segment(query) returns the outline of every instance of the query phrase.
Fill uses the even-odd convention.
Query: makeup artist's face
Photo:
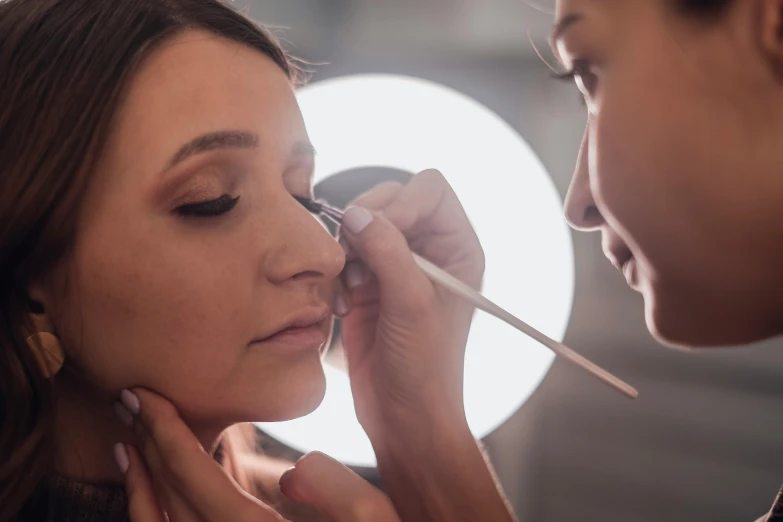
[[[256,51],[205,33],[189,32],[170,40],[144,62],[123,102],[85,202],[74,252],[62,266],[71,280],[54,316],[55,328],[65,344],[70,361],[101,390],[115,394],[125,386],[146,386],[171,399],[192,422],[288,419],[316,408],[325,390],[319,350],[331,329],[332,284],[344,265],[344,253],[320,223],[292,198],[292,194],[307,196],[311,191],[313,154],[297,103],[286,76],[274,62]],[[268,338],[294,322],[316,326],[280,337]]]
[[[559,0],[557,14],[562,30],[554,45],[565,67],[577,70],[577,82],[587,101],[588,121],[578,165],[566,203],[567,218],[578,229],[601,232],[604,251],[644,296],[648,326],[661,341],[679,345],[721,345],[748,342],[779,333],[782,262],[779,240],[783,231],[783,145],[783,102],[780,80],[780,3],[766,0],[735,1],[732,10],[712,21],[688,16],[674,9],[675,1],[625,0]]]

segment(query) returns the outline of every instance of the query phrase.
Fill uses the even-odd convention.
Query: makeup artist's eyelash
[[[183,205],[177,208],[176,212],[182,216],[189,217],[216,217],[227,213],[235,207],[239,200],[239,196],[232,198],[228,195],[223,195],[218,198],[213,200]]]
[[[594,89],[592,82],[585,79],[590,76],[594,76],[594,74],[591,70],[591,65],[589,61],[584,59],[577,59],[573,61],[573,65],[571,69],[563,72],[554,73],[553,77],[558,80],[568,82],[575,82],[579,78],[584,86],[590,91]],[[582,105],[586,105],[586,95],[580,91],[580,102]]]

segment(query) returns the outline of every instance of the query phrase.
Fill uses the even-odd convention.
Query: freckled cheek
[[[205,373],[218,377],[223,367],[228,371],[241,351],[248,328],[253,281],[239,282],[250,274],[226,263],[230,256],[211,262],[209,258],[179,255],[176,251],[150,247],[133,252],[146,252],[145,256],[125,255],[119,248],[98,248],[78,259],[78,276],[71,301],[76,304],[66,327],[73,345],[78,346],[83,364],[104,381],[142,376],[153,381],[164,375],[171,377],[181,373],[197,378]]]

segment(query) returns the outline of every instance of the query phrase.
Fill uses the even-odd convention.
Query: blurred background
[[[783,480],[783,352],[779,341],[741,350],[688,354],[661,348],[645,330],[641,297],[629,291],[623,278],[602,256],[598,235],[574,234],[576,273],[575,301],[565,343],[639,388],[641,396],[635,403],[623,398],[563,362],[557,360],[539,388],[513,418],[484,440],[502,483],[521,521],[551,522],[576,519],[583,521],[691,522],[695,520],[725,521],[756,520],[769,505]],[[431,80],[455,88],[491,108],[522,134],[546,166],[563,197],[567,189],[586,118],[575,86],[554,82],[548,68],[536,54],[532,42],[551,60],[547,40],[555,0],[234,0],[256,20],[275,26],[289,51],[315,65],[312,82],[354,73],[398,73]]]

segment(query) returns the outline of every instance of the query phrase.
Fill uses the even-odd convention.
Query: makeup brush
[[[630,398],[634,399],[638,397],[638,391],[626,383],[582,356],[563,344],[545,335],[497,305],[472,288],[425,259],[414,253],[413,256],[416,263],[433,282],[443,287],[462,298],[476,307],[505,322],[537,341],[546,346],[560,356],[580,367],[610,386]],[[313,214],[323,215],[340,226],[344,212],[320,202],[297,196],[293,197]]]

